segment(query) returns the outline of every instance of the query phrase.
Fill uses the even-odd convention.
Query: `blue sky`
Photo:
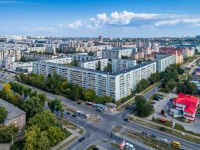
[[[200,0],[0,0],[0,35],[31,35],[35,36],[39,35],[48,36],[77,37],[97,37],[101,35],[105,37],[149,37],[172,36],[194,36],[200,34]]]

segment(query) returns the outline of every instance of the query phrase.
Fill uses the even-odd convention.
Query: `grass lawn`
[[[78,133],[82,135],[84,132],[84,130],[82,128]]]
[[[145,94],[148,93],[151,89],[155,87],[159,84],[161,83],[159,82],[156,83],[152,85],[143,91],[139,93],[141,94]]]
[[[59,119],[59,120],[62,124],[70,129],[74,130],[78,129],[78,126],[70,122],[63,119]]]
[[[97,145],[93,145],[89,146],[86,150],[93,150],[96,146]]]

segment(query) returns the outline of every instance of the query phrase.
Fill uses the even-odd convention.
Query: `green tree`
[[[91,51],[89,51],[88,54],[89,56],[93,56],[93,52]]]
[[[197,85],[191,82],[188,82],[186,86],[186,92],[189,93],[193,94],[196,93],[197,89]]]
[[[49,100],[48,105],[52,113],[54,113],[55,110],[57,113],[57,117],[59,112],[62,113],[63,112],[61,100],[57,99],[55,99],[50,101]]]
[[[163,108],[161,111],[161,115],[165,116],[163,115],[165,115],[165,110]]]
[[[5,142],[10,142],[12,140],[12,136],[11,136],[12,134],[14,139],[15,139],[19,130],[19,129],[17,126],[16,128],[14,124],[7,125],[3,124],[0,124],[0,143]]]
[[[8,115],[8,111],[4,108],[6,107],[0,106],[0,124],[4,122],[4,120],[7,116]]]
[[[50,126],[52,127],[48,128],[47,133],[48,133],[48,137],[50,141],[51,146],[53,146],[60,142],[61,141],[65,138],[65,134],[61,131],[61,129],[55,126]]]
[[[23,103],[22,108],[26,113],[27,119],[29,119],[29,118],[34,116],[34,115],[43,111],[44,105],[42,105],[40,100],[39,97],[34,97],[36,96],[32,97],[28,100]]]
[[[101,70],[101,62],[99,60],[98,63],[97,70]]]
[[[56,121],[57,122],[54,114],[47,110],[44,111],[40,113],[37,113],[34,117],[29,119],[27,123],[28,127],[35,125],[37,125],[37,127],[39,127],[41,131],[44,131],[48,129],[49,127],[54,126],[56,125]]]

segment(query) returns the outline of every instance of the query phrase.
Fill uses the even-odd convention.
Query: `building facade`
[[[114,73],[110,73],[88,69],[66,66],[45,61],[38,61],[33,63],[33,72],[39,74],[46,76],[49,74],[54,74],[52,73],[57,72],[62,77],[67,79],[68,81],[78,85],[82,87],[87,90],[88,89],[93,89],[98,96],[103,96],[105,95],[110,96],[116,101],[126,96],[130,95],[132,91],[136,90],[136,85],[140,80],[144,78],[147,79],[150,75],[151,73],[155,73],[156,71],[156,62],[144,63],[139,66],[136,66],[131,69],[118,72]]]
[[[8,112],[8,115],[4,122],[6,125],[13,124],[17,127],[19,127],[20,130],[24,129],[24,128],[26,124],[26,112],[25,112],[17,107],[7,102],[2,99],[0,99],[0,105],[5,108]]]
[[[98,66],[100,62],[100,69],[98,70],[104,71],[105,67],[107,67],[109,61],[107,60],[109,59],[99,59],[97,60],[90,61],[84,62],[79,62],[79,66],[83,68],[90,69],[96,69],[94,70],[98,69],[99,66]]]
[[[117,72],[129,69],[135,66],[136,66],[136,60],[132,60],[120,59],[112,59],[112,72]]]
[[[158,72],[162,72],[165,71],[166,68],[172,64],[176,63],[175,56],[176,55],[170,55],[156,54],[157,69]]]

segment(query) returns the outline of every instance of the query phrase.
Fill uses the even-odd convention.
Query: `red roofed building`
[[[199,98],[194,96],[186,95],[182,93],[179,93],[177,98],[175,98],[173,102],[174,108],[182,111],[183,113],[183,117],[187,120],[194,122],[195,121],[195,117],[199,102]]]

